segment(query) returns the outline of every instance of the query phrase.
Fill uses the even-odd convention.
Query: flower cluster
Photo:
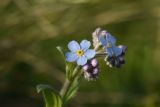
[[[114,66],[118,68],[122,66],[122,64],[124,64],[125,63],[124,56],[126,52],[127,48],[126,46],[122,45],[116,46],[116,41],[115,36],[114,38],[111,34],[104,30],[102,31],[99,29],[98,29],[94,32],[97,32],[97,35],[95,35],[100,42],[103,47],[104,47],[106,54],[105,60],[107,65],[110,65],[108,66],[112,67]]]
[[[93,80],[98,78],[99,70],[98,65],[98,61],[96,59],[92,59],[88,61],[87,64],[86,63],[83,67],[84,73],[84,77],[88,80]]]
[[[93,80],[97,78],[99,73],[98,62],[95,58],[100,54],[104,59],[105,60],[107,65],[109,65],[109,67],[115,67],[119,68],[120,67],[125,63],[124,56],[126,52],[127,48],[126,46],[122,45],[116,46],[116,41],[115,37],[111,35],[111,34],[104,30],[102,30],[99,28],[98,28],[92,33],[93,43],[94,49],[89,49],[91,45],[91,42],[87,40],[82,40],[80,44],[78,42],[74,41],[69,42],[68,47],[70,51],[66,53],[66,61],[71,62],[72,62],[76,61],[78,65],[82,66],[83,68],[84,73],[84,77],[88,80]]]

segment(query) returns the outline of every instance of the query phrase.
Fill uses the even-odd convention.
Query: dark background
[[[0,3],[0,107],[43,107],[44,101],[43,103],[42,95],[36,93],[36,85],[42,83],[51,85],[58,90],[60,89],[65,79],[64,64],[63,59],[55,47],[59,45],[67,49],[67,43],[72,40],[80,41],[83,39],[91,40],[91,33],[98,27],[100,27],[107,30],[117,38],[117,44],[123,44],[129,47],[125,59],[126,59],[126,63],[121,69],[111,68],[105,65],[103,59],[100,59],[100,75],[97,81],[90,82],[83,80],[79,91],[75,98],[70,102],[69,107],[160,107],[160,30],[160,0],[1,0]]]

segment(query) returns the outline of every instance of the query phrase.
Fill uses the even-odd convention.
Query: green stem
[[[62,99],[65,100],[66,95],[73,83],[78,75],[80,70],[79,71],[80,66],[76,66],[73,72],[73,76],[71,80],[66,79],[66,80],[60,92]]]

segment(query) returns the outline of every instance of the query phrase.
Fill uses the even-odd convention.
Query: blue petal
[[[114,53],[116,56],[121,55],[122,51],[122,48],[120,48],[115,46],[111,49],[113,49]]]
[[[64,55],[66,56],[66,60],[69,62],[72,62],[78,59],[78,55],[77,57],[76,53],[70,52],[68,52]]]
[[[109,56],[111,56],[115,55],[116,56],[121,55],[122,51],[122,48],[117,47],[115,46],[111,46],[113,47],[108,47],[107,46],[106,51]]]
[[[104,36],[99,36],[99,40],[103,46],[106,46],[107,42]]]
[[[82,66],[86,64],[87,62],[87,58],[84,56],[80,57],[79,57],[77,61],[78,66],[79,65],[83,65]]]
[[[96,53],[95,50],[90,49],[88,50],[83,54],[88,58],[86,59],[90,59],[94,57]]]
[[[107,33],[106,36],[106,41],[112,43],[110,44],[115,45],[116,41],[115,36],[114,38],[111,34]]]
[[[80,49],[80,45],[75,41],[71,41],[70,43],[69,41],[68,48],[73,52],[75,52]]]
[[[122,49],[122,52],[126,53],[125,52],[127,51],[127,47],[123,45],[120,45],[117,47]]]
[[[90,41],[86,40],[82,40],[80,44],[82,50],[83,49],[85,52],[88,48],[89,50],[89,48],[91,45]]]
[[[107,46],[106,51],[109,56],[113,56],[113,53],[112,48],[108,47]]]

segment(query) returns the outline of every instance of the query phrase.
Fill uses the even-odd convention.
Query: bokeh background
[[[44,103],[41,95],[37,94],[36,89],[36,85],[41,83],[46,84],[50,84],[58,90],[60,89],[65,79],[64,64],[60,54],[56,49],[56,46],[60,45],[66,48],[67,43],[72,39],[80,41],[85,38],[91,41],[91,33],[98,27],[100,27],[107,30],[117,38],[118,44],[123,44],[129,47],[126,56],[126,64],[121,69],[111,68],[107,67],[102,59],[100,59],[100,75],[97,81],[90,82],[83,80],[78,93],[74,99],[70,103],[67,107],[160,107],[160,0],[1,0],[0,3],[0,107],[43,107]]]

